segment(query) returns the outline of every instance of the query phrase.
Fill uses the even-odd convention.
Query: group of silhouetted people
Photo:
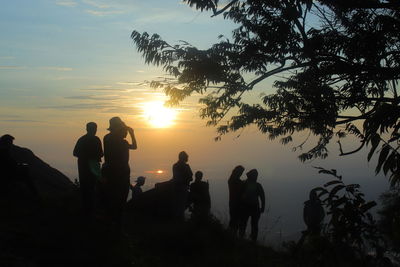
[[[95,122],[89,122],[86,126],[87,134],[78,139],[72,154],[78,158],[79,183],[80,185],[83,206],[87,214],[92,214],[96,206],[102,206],[108,218],[119,227],[121,227],[123,210],[127,199],[130,187],[130,177],[129,154],[129,149],[137,149],[137,145],[133,129],[129,127],[118,117],[112,117],[109,122],[109,133],[104,136],[103,142],[104,150],[103,150],[100,139],[96,136],[97,126]],[[125,139],[129,132],[131,139],[131,144]],[[100,162],[104,155],[104,163],[100,168]]]
[[[86,214],[92,216],[102,214],[121,229],[123,212],[128,196],[131,189],[133,202],[139,200],[143,194],[142,187],[145,183],[145,176],[138,176],[135,186],[130,184],[129,150],[137,148],[134,130],[126,125],[119,117],[112,117],[109,122],[108,134],[104,136],[103,142],[96,136],[97,126],[94,122],[87,123],[86,128],[87,133],[78,139],[73,151],[73,155],[78,158],[79,185],[83,209]],[[247,179],[242,181],[241,177],[245,168],[239,165],[234,168],[228,180],[229,196],[229,228],[236,235],[244,237],[248,221],[250,218],[251,231],[250,236],[253,241],[257,241],[259,219],[265,208],[265,194],[262,185],[257,182],[258,172],[255,168],[246,173]],[[173,218],[183,222],[186,208],[191,212],[191,218],[199,221],[203,221],[210,217],[211,202],[208,182],[203,181],[203,172],[197,171],[193,182],[193,173],[188,163],[189,155],[183,150],[178,156],[178,160],[172,167],[172,179],[166,183],[170,189],[169,201],[172,203],[170,212]],[[9,185],[15,182],[23,183],[35,197],[39,198],[38,191],[30,175],[27,164],[17,162],[11,155],[14,137],[7,134],[0,137],[0,168],[2,173],[1,182],[4,186],[0,188],[6,190]],[[322,205],[314,189],[310,193],[310,199],[305,202],[303,217],[308,229],[303,232],[304,236],[311,234],[320,234],[322,221],[325,215]],[[130,143],[125,139],[129,133],[131,139]],[[104,164],[100,164],[104,156]]]
[[[257,182],[258,174],[258,170],[253,169],[246,173],[247,179],[242,181],[240,178],[244,171],[244,167],[239,165],[234,168],[231,175],[228,180],[229,194],[229,209],[230,217],[229,226],[232,232],[236,235],[239,231],[239,237],[244,237],[249,217],[251,222],[251,232],[250,236],[253,241],[257,241],[258,231],[258,224],[261,214],[265,209],[265,195],[264,190],[261,184]]]
[[[145,176],[138,177],[134,186],[130,184],[129,150],[138,148],[133,129],[129,127],[117,116],[110,119],[109,133],[103,138],[103,150],[100,139],[96,136],[97,128],[96,123],[91,122],[86,125],[87,134],[78,139],[72,154],[78,158],[79,179],[83,208],[87,214],[92,214],[95,209],[96,203],[104,208],[108,217],[119,226],[121,226],[123,209],[128,197],[129,188],[132,192],[132,201],[136,201],[142,194],[141,186],[145,184]],[[242,237],[244,236],[248,220],[251,219],[251,239],[256,241],[258,233],[258,222],[261,214],[265,209],[265,197],[263,187],[257,182],[258,174],[257,170],[253,169],[248,172],[246,181],[239,179],[245,170],[242,166],[236,166],[228,180],[229,190],[230,230]],[[193,179],[193,173],[188,163],[189,155],[183,151],[178,154],[178,161],[172,166],[172,178],[170,182],[171,188],[172,216],[178,220],[184,220],[185,209],[189,208],[194,219],[201,220],[208,218],[210,214],[211,202],[208,182],[202,181],[203,174],[200,170],[195,173],[195,181],[191,183]],[[127,143],[126,139],[128,132],[131,138],[131,143]],[[101,159],[104,155],[104,164],[100,167]]]

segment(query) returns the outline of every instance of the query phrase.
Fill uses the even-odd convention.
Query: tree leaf
[[[377,134],[375,134],[371,139],[371,145],[372,145],[367,158],[369,162],[371,158],[376,149],[380,142],[380,140],[381,140],[379,135]]]
[[[383,145],[379,157],[377,166],[375,171],[377,175],[380,171],[382,166],[385,161],[388,154],[390,150],[390,146],[386,145]]]

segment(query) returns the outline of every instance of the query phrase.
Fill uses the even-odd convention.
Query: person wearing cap
[[[102,145],[100,139],[96,136],[97,128],[97,124],[93,122],[86,123],[86,129],[87,133],[78,139],[74,148],[73,152],[73,156],[78,157],[78,168],[79,180],[82,203],[84,210],[88,215],[92,214],[94,210],[95,194],[95,189],[96,181],[100,174],[99,171],[101,159],[103,156],[103,152]]]
[[[136,184],[133,186],[132,184],[130,188],[131,190],[132,196],[132,200],[136,200],[137,199],[141,196],[142,192],[143,192],[141,187],[145,184],[145,180],[146,178],[142,176],[139,176],[136,180]]]
[[[189,156],[185,151],[181,151],[178,156],[178,160],[173,166],[173,176],[172,180],[174,187],[175,192],[174,199],[174,215],[176,219],[180,220],[184,220],[184,212],[188,205],[188,195],[189,185],[192,180],[193,173],[188,163]]]
[[[134,133],[134,130],[126,125],[119,117],[114,117],[109,120],[110,125],[108,129],[111,132],[104,136],[103,142],[104,148],[104,159],[105,161],[103,165],[102,172],[107,198],[108,211],[111,218],[118,226],[121,226],[123,210],[129,193],[130,181],[129,150],[133,150],[137,149],[137,144]],[[131,144],[125,139],[128,132],[131,138]]]
[[[14,146],[13,142],[15,138],[8,134],[6,134],[0,137],[0,175],[1,179],[0,181],[1,185],[0,189],[2,194],[8,191],[9,187],[12,183],[19,182],[25,184],[36,200],[40,200],[39,194],[35,184],[29,174],[28,164],[24,163],[19,163],[12,157],[11,152]]]
[[[258,224],[261,214],[265,209],[265,195],[264,190],[261,184],[257,182],[258,172],[255,168],[246,173],[247,179],[245,182],[242,198],[242,218],[239,227],[239,234],[243,239],[247,225],[248,218],[251,218],[251,232],[250,236],[253,241],[257,241],[258,231]]]

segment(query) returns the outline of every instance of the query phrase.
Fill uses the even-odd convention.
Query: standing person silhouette
[[[312,189],[309,194],[309,200],[304,202],[303,215],[303,220],[307,227],[306,231],[302,231],[302,235],[300,239],[297,244],[299,247],[302,246],[307,237],[314,236],[319,236],[322,228],[322,223],[325,216],[325,212],[320,199],[319,198],[315,189]]]
[[[240,223],[239,232],[240,236],[244,237],[248,219],[251,218],[251,232],[250,236],[253,241],[257,241],[258,231],[258,224],[260,217],[261,213],[263,213],[265,209],[265,196],[263,188],[257,181],[258,173],[257,169],[253,169],[246,173],[247,179],[245,182],[242,198],[243,212],[243,216]],[[261,201],[261,207],[259,206]]]
[[[93,122],[86,123],[86,129],[87,133],[78,139],[74,148],[73,152],[73,156],[78,157],[78,166],[79,180],[82,204],[84,210],[87,215],[91,215],[94,211],[95,199],[95,190],[96,180],[100,174],[99,172],[101,159],[103,155],[102,145],[100,139],[96,136],[97,128],[97,124]]]
[[[303,219],[307,227],[307,232],[310,234],[314,234],[319,235],[321,231],[322,226],[322,222],[325,216],[325,212],[316,190],[311,190],[309,194],[309,200],[307,200],[304,204],[303,215]]]
[[[176,219],[183,221],[184,219],[184,212],[187,206],[188,202],[188,193],[189,185],[192,180],[193,173],[189,165],[187,164],[189,156],[185,151],[181,151],[178,156],[178,161],[173,166],[173,175],[172,182],[173,180],[175,194],[174,199],[174,214]]]
[[[193,204],[192,209],[192,218],[196,220],[203,221],[207,219],[210,213],[211,206],[211,202],[209,190],[209,185],[208,181],[206,182],[202,181],[203,174],[200,170],[195,173],[195,181],[190,184],[190,203]]]
[[[239,224],[241,216],[241,205],[242,197],[244,186],[244,182],[240,178],[244,171],[244,167],[238,164],[233,170],[228,180],[229,196],[229,212],[230,216],[229,227],[232,232],[236,235],[239,228]]]
[[[104,143],[104,156],[105,162],[103,166],[102,173],[104,177],[104,184],[107,198],[108,214],[119,229],[122,227],[122,217],[124,206],[126,202],[130,186],[130,177],[129,154],[129,149],[137,149],[137,144],[134,133],[134,130],[126,125],[119,117],[114,117],[110,119],[110,125],[108,129],[110,133],[104,136],[103,145]],[[129,132],[131,139],[131,144],[128,143],[125,138]]]

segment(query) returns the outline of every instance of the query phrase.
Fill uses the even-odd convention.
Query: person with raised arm
[[[104,182],[107,199],[108,213],[114,223],[120,228],[122,227],[122,220],[123,210],[128,196],[130,185],[129,150],[133,150],[137,149],[137,144],[133,128],[127,126],[119,117],[114,117],[110,119],[110,125],[108,129],[110,133],[104,136],[103,142],[104,146],[104,157],[105,161],[102,169],[102,173]],[[126,139],[128,132],[131,138],[131,144]]]

